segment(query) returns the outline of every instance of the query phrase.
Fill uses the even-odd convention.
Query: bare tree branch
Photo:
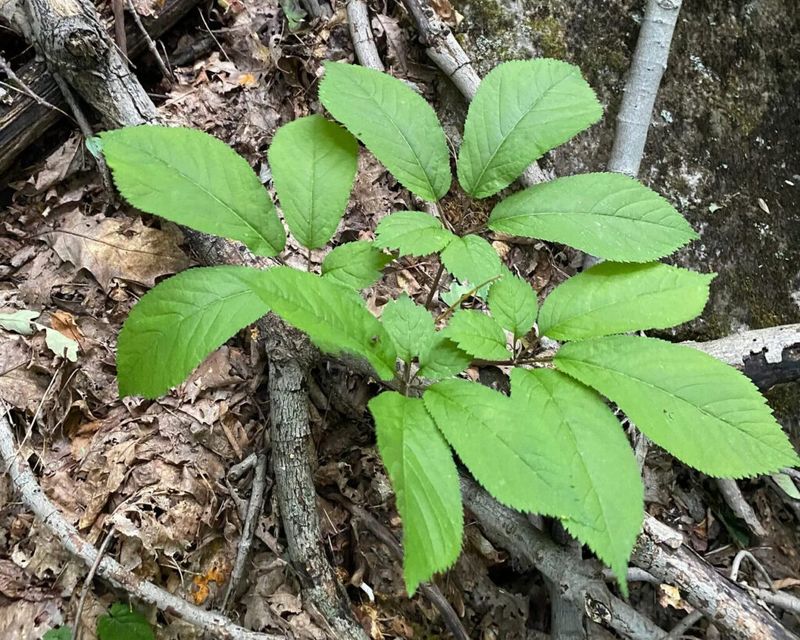
[[[617,118],[616,134],[607,170],[635,177],[639,171],[657,94],[663,73],[666,68],[673,34],[683,0],[648,0],[625,87],[622,101]]]

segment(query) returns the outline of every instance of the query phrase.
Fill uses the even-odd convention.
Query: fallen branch
[[[59,120],[66,105],[53,78],[43,60],[34,60],[17,71],[18,82],[27,89],[0,102],[0,176],[10,168],[19,154],[38,139]],[[156,17],[143,20],[151,38],[158,38],[171,28],[197,4],[197,0],[166,0]],[[130,56],[139,56],[146,48],[145,41],[137,29],[132,26],[126,31]]]
[[[760,540],[766,539],[767,533],[751,506],[747,502],[744,497],[735,480],[730,478],[717,478],[716,483],[727,504],[731,508],[735,515],[743,521],[754,536]]]
[[[367,3],[363,0],[348,0],[346,4],[347,18],[350,33],[357,59],[362,66],[384,71],[384,67],[373,38]]]
[[[319,610],[331,626],[336,638],[344,640],[368,640],[368,636],[353,617],[346,593],[339,583],[325,555],[320,528],[311,464],[313,453],[308,414],[308,399],[304,380],[307,373],[295,359],[279,360],[271,356],[269,364],[269,389],[272,430],[273,469],[277,496],[290,557],[300,576],[304,596]]]
[[[638,174],[651,121],[653,109],[663,73],[666,68],[673,34],[683,0],[648,0],[625,87],[621,105],[617,117],[617,127],[608,167],[609,171],[621,173],[634,177]]]
[[[234,564],[222,604],[221,609],[225,611],[230,601],[236,594],[245,573],[246,563],[252,544],[258,518],[261,511],[267,483],[266,478],[267,456],[261,453],[257,458],[246,515],[243,523],[241,536]]]
[[[99,552],[95,547],[83,539],[75,527],[69,523],[41,489],[27,461],[20,456],[16,450],[12,428],[8,418],[8,408],[0,401],[0,456],[13,485],[25,505],[58,540],[64,548],[85,564],[87,568],[97,564],[96,574],[133,597],[168,613],[174,615],[222,640],[282,640],[285,636],[253,632],[238,626],[220,614],[201,609],[174,595],[136,576],[110,557],[104,556],[98,560]]]
[[[655,640],[666,636],[665,632],[626,603],[613,595],[608,589],[600,572],[592,569],[587,563],[560,547],[542,532],[535,528],[522,514],[500,504],[473,481],[462,476],[461,481],[462,497],[466,506],[477,518],[485,535],[496,545],[508,551],[514,559],[530,567],[535,567],[548,579],[557,585],[563,598],[584,610],[587,616],[595,622],[607,625],[625,637],[637,640]]]
[[[683,598],[712,621],[726,639],[751,640],[758,638],[777,640],[797,640],[796,636],[788,631],[741,588],[717,571],[683,544],[682,535],[654,518],[646,515],[643,530],[633,551],[632,563],[652,574],[662,582],[675,586],[679,589]]]
[[[762,390],[767,389],[779,383],[789,382],[800,379],[800,324],[792,324],[741,332],[716,340],[705,342],[686,341],[682,344],[701,350],[722,361],[743,371]]]

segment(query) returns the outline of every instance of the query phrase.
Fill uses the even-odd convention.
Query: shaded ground
[[[18,423],[32,430],[23,452],[35,466],[45,490],[94,543],[111,522],[119,532],[111,551],[124,565],[203,606],[218,606],[235,554],[250,477],[229,482],[226,471],[259,445],[268,411],[261,356],[232,343],[217,353],[170,397],[154,402],[118,400],[115,383],[114,348],[117,333],[132,304],[159,278],[192,264],[174,227],[108,203],[80,141],[61,132],[28,154],[4,194],[0,233],[0,312],[27,308],[43,312],[40,320],[81,344],[77,363],[55,358],[42,333],[29,337],[0,330],[0,395],[13,405]],[[719,273],[706,314],[674,334],[678,339],[719,337],[735,329],[800,321],[800,157],[799,140],[800,18],[792,0],[686,2],[643,165],[642,179],[677,204],[703,236],[677,257],[682,264]],[[341,7],[326,28],[291,32],[276,2],[232,3],[207,15],[220,41],[178,70],[179,85],[166,87],[145,62],[145,77],[169,118],[202,128],[233,144],[269,180],[263,153],[277,125],[320,108],[314,96],[321,61],[353,55]],[[501,4],[480,0],[454,6],[464,17],[456,31],[484,73],[498,60],[542,54],[578,63],[607,108],[604,121],[544,161],[561,175],[601,169],[611,147],[613,121],[641,14],[641,3],[548,1]],[[0,638],[28,638],[74,614],[85,570],[74,563],[14,501],[4,477],[0,480]],[[343,371],[324,385],[311,411],[318,454],[317,487],[321,495],[337,494],[368,508],[399,535],[399,522],[364,407],[374,389]],[[321,498],[322,522],[331,555],[372,638],[436,638],[445,635],[438,613],[422,598],[406,599],[398,566],[385,549],[336,502]],[[520,572],[468,522],[465,555],[439,582],[472,637],[517,639],[547,629],[547,596],[539,576]],[[745,528],[731,515],[711,482],[654,450],[646,470],[649,510],[685,526],[694,548],[725,571],[739,547],[751,544]],[[252,629],[290,629],[301,638],[324,638],[321,622],[303,610],[297,581],[285,560],[285,541],[270,493],[258,528],[250,578],[233,615]],[[401,8],[373,5],[379,48],[394,73],[418,84],[457,134],[464,103],[421,55]],[[800,577],[797,524],[787,500],[766,480],[742,485],[771,535],[755,552],[775,580]],[[369,234],[381,216],[414,204],[371,157],[365,153],[341,240]],[[560,247],[496,245],[542,294],[578,268],[577,255]],[[418,295],[436,266],[421,260],[394,271],[368,298],[378,308],[399,288]],[[683,613],[659,603],[660,593],[651,585],[634,585],[631,602],[667,628]],[[800,386],[783,385],[769,394],[785,425],[797,430],[800,419]],[[172,55],[206,35],[200,21],[192,17],[164,42]],[[84,613],[88,639],[93,637],[93,618],[119,596],[98,584]],[[194,630],[150,611],[161,638],[194,638]],[[450,218],[468,226],[487,211],[465,208],[457,195],[448,200]],[[455,23],[458,16],[445,1],[437,9]],[[359,586],[363,580],[375,593],[374,603]]]

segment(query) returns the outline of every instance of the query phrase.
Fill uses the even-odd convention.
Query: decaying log
[[[0,102],[0,176],[8,170],[20,153],[38,139],[62,117],[60,113],[37,102],[32,98],[21,92],[10,91],[6,100]],[[56,83],[43,60],[34,60],[16,72],[21,80],[43,99],[57,107],[67,110],[67,106],[63,99]],[[158,38],[170,29],[197,4],[197,0],[167,0],[156,17],[142,19],[152,38]],[[135,26],[128,27],[127,38],[130,55],[134,57],[146,51],[145,39]],[[61,3],[66,7],[72,3]]]
[[[796,636],[787,630],[740,587],[719,573],[684,544],[682,535],[654,518],[646,515],[643,530],[638,539],[632,555],[632,563],[652,574],[662,582],[677,587],[682,597],[696,609],[702,611],[722,633],[723,637],[735,640],[797,640]]]

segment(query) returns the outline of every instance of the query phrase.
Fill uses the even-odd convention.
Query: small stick
[[[111,0],[111,4],[114,20],[115,38],[117,46],[123,57],[127,59],[127,40],[125,27],[124,4],[124,0]]]
[[[76,612],[74,625],[73,640],[80,640],[82,633],[81,618],[87,596],[101,560],[105,554],[116,532],[116,528],[113,524],[102,543],[97,553],[97,557],[92,565],[81,589],[79,603]]]
[[[743,520],[752,533],[760,540],[762,540],[767,537],[767,533],[751,506],[747,503],[735,480],[728,478],[717,478],[716,483],[725,501],[737,517]]]
[[[704,617],[702,612],[697,609],[686,615],[681,621],[676,624],[668,634],[666,640],[679,640],[684,637],[685,633],[688,631]]]
[[[135,22],[143,37],[145,44],[155,59],[164,78],[170,83],[175,83],[175,77],[169,69],[161,56],[155,43],[144,26],[132,0],[127,0],[128,8],[132,15]],[[115,2],[121,2],[124,0],[115,0]]]
[[[73,114],[81,132],[86,139],[91,138],[94,134],[91,126],[69,86],[59,73],[51,70],[52,75]],[[114,189],[109,170],[104,158],[101,154],[94,157],[99,171],[104,188],[113,200]]]
[[[364,0],[348,0],[346,3],[347,19],[352,40],[357,59],[362,66],[384,71],[385,69],[374,41],[367,4]]]
[[[231,598],[236,592],[245,572],[246,561],[252,544],[258,518],[261,511],[266,485],[267,456],[261,453],[257,459],[250,497],[235,560],[234,565],[225,595],[222,603],[221,610],[225,611]]]
[[[432,284],[425,302],[425,308],[430,310],[431,304],[437,291],[440,281],[444,271],[444,264],[440,262],[440,264]]]
[[[69,523],[41,489],[27,461],[17,454],[7,406],[0,400],[0,456],[13,486],[21,498],[23,503],[59,541],[65,549],[90,567],[98,560],[98,550],[83,538],[74,526]],[[221,614],[201,609],[137,576],[110,557],[100,557],[96,574],[133,597],[178,617],[208,632],[213,637],[220,640],[286,640],[285,636],[255,632],[240,627]]]
[[[0,70],[2,70],[10,81],[16,83],[18,90],[32,99],[38,104],[59,112],[70,119],[70,115],[42,98],[37,94],[24,82],[17,76],[8,62],[0,55]],[[11,88],[16,88],[9,85],[5,85]]]

